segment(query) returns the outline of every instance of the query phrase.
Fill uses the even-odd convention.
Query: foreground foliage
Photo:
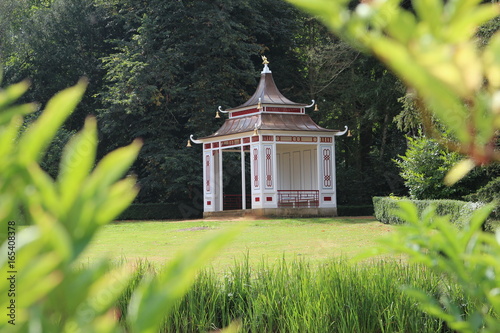
[[[35,104],[14,105],[15,101],[27,90],[29,84],[22,82],[0,91],[0,193],[1,249],[0,264],[1,272],[9,277],[0,279],[0,306],[7,314],[0,323],[0,331],[13,332],[122,332],[114,306],[132,277],[127,266],[111,267],[105,259],[82,270],[77,270],[78,259],[100,227],[117,217],[133,200],[137,193],[134,176],[122,178],[137,156],[141,143],[136,141],[128,146],[114,150],[95,165],[97,141],[96,120],[88,117],[82,131],[73,137],[64,150],[56,181],[43,171],[38,162],[60,126],[76,106],[85,91],[86,83],[82,82],[63,91],[50,100],[41,116],[25,131],[20,133],[24,115],[34,111]],[[127,332],[155,332],[163,320],[163,316],[171,310],[175,300],[183,296],[193,281],[197,268],[224,243],[232,232],[225,232],[225,237],[217,236],[198,245],[192,254],[181,255],[173,260],[154,278],[146,277],[140,281],[128,304]],[[28,226],[21,230],[16,227],[22,222]]]
[[[467,157],[457,163],[447,175],[445,181],[448,185],[456,183],[477,166],[500,161],[500,152],[496,148],[500,126],[500,30],[493,34],[483,29],[479,33],[490,38],[482,41],[487,45],[478,45],[476,34],[480,26],[500,15],[500,4],[466,0],[445,1],[437,0],[412,0],[412,11],[403,9],[399,0],[363,1],[352,10],[347,0],[289,0],[320,17],[332,30],[346,38],[359,47],[373,53],[397,75],[415,92],[418,110],[428,134],[450,150],[461,153]],[[421,219],[414,204],[402,202],[400,216],[410,224],[387,245],[397,253],[406,253],[412,261],[420,263],[453,280],[464,290],[473,303],[470,311],[466,311],[448,297],[436,297],[421,289],[413,289],[409,292],[417,298],[422,308],[428,313],[443,319],[452,329],[462,332],[499,332],[500,294],[498,287],[500,283],[500,231],[495,235],[481,231],[481,226],[492,210],[491,206],[480,209],[474,213],[469,223],[460,231],[452,224],[449,217],[438,216],[432,209],[426,210]],[[433,119],[437,119],[445,131],[434,128]],[[453,140],[442,136],[446,132]]]
[[[450,279],[452,286],[456,284],[461,287],[469,301],[469,309],[464,309],[461,304],[447,295],[436,296],[421,288],[409,288],[408,293],[416,298],[422,309],[428,313],[446,321],[449,327],[460,332],[498,332],[500,328],[500,294],[499,290],[500,282],[500,277],[497,273],[500,269],[500,233],[493,234],[481,231],[481,227],[488,216],[491,212],[492,206],[483,207],[475,211],[467,224],[460,230],[450,222],[449,216],[440,216],[435,212],[435,208],[431,206],[420,215],[414,203],[406,201],[401,201],[399,214],[400,218],[408,222],[395,236],[385,242],[386,248],[393,252],[407,254],[411,262],[421,264]]]

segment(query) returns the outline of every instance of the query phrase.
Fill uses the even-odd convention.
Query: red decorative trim
[[[258,150],[259,149],[255,148],[253,150],[253,158],[254,182],[254,186],[255,188],[259,188],[259,171],[258,154]]]
[[[268,202],[272,202],[273,200],[273,198],[271,197],[266,197],[266,201]]]
[[[324,197],[324,201],[332,201],[332,197],[331,197],[327,196],[329,197]]]
[[[271,188],[273,187],[272,170],[272,148],[270,147],[266,147],[265,150],[265,162],[266,182],[266,188]]]
[[[254,109],[249,109],[245,110],[230,112],[230,113],[229,117],[231,118],[241,116],[257,113],[260,111],[256,108],[252,108]]]
[[[259,140],[259,136],[253,136],[252,138],[252,142],[258,142]]]
[[[292,108],[274,107],[265,107],[265,112],[278,112],[297,113],[304,113],[303,108]]]
[[[250,138],[248,137],[244,138],[243,139],[243,143],[250,143]]]
[[[269,135],[263,135],[262,138],[263,141],[274,141],[274,140],[273,136]]]
[[[219,146],[219,142],[214,142],[213,144],[213,148],[218,148]]]
[[[205,155],[205,161],[206,165],[205,169],[206,173],[206,192],[210,192],[211,190],[210,184],[211,182],[210,176],[211,172],[210,167],[210,160],[211,158],[209,154]]]
[[[317,142],[317,138],[316,137],[304,136],[276,136],[276,141],[283,142]]]
[[[238,145],[241,143],[241,139],[232,139],[234,140],[230,140],[222,141],[221,143],[222,147],[224,147]]]
[[[260,202],[260,197],[255,197],[255,202]]]
[[[331,150],[327,148],[326,148],[324,149],[323,150],[323,159],[324,179],[324,187],[329,188],[333,187],[332,186],[331,164]]]
[[[211,205],[211,201],[207,201],[207,206],[210,206]]]
[[[321,137],[320,140],[321,143],[330,143],[332,142],[332,138],[330,137]]]
[[[209,143],[208,143],[204,145],[205,149],[210,149],[211,148],[211,144]]]

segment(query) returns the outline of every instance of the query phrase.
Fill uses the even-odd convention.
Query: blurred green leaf
[[[192,284],[199,268],[217,253],[221,248],[235,237],[238,232],[237,228],[221,232],[205,240],[193,247],[190,251],[176,256],[171,262],[166,265],[158,275],[156,279],[146,276],[132,296],[129,306],[127,319],[132,332],[139,332],[143,333],[150,332],[157,332],[165,313],[169,311],[175,303],[175,301],[181,298]]]
[[[22,124],[22,118],[19,116],[11,116],[9,123],[4,129],[0,130],[0,156],[6,160],[8,154],[10,154],[14,150],[15,146],[12,144],[18,136],[18,132]],[[5,163],[0,166],[0,169],[6,167],[12,163]]]
[[[108,221],[117,218],[119,214],[125,210],[133,201],[138,193],[139,190],[136,185],[136,177],[127,177],[127,178],[117,182],[109,189],[107,199],[100,202],[98,206],[98,212],[95,217],[97,225],[105,224]]]
[[[412,3],[414,9],[420,20],[420,24],[425,24],[425,26],[429,28],[432,33],[432,35],[439,36],[441,26],[442,22],[443,10],[443,2],[440,0],[414,0]]]
[[[494,90],[500,88],[500,30],[491,38],[483,53],[483,58],[484,66],[488,69],[485,73],[488,82]],[[499,110],[500,106],[496,108]]]
[[[98,164],[88,179],[85,185],[84,195],[89,196],[95,196],[99,197],[103,191],[114,182],[121,178],[130,167],[135,160],[142,145],[141,140],[135,140],[128,146],[119,148],[105,156]]]
[[[68,143],[64,149],[61,159],[60,164],[58,180],[58,189],[61,199],[60,205],[65,210],[69,209],[79,194],[79,189],[94,166],[97,146],[97,127],[95,118],[90,117],[86,119],[83,130],[75,135]]]
[[[35,111],[37,107],[37,105],[32,103],[33,104],[26,104],[13,106],[2,112],[1,106],[0,109],[0,125],[2,125],[8,123],[15,116],[22,116],[26,115]]]
[[[20,159],[22,163],[27,164],[31,161],[37,161],[56,133],[59,128],[75,108],[81,99],[85,91],[87,84],[83,79],[76,85],[60,92],[50,100],[41,116],[28,128],[19,141]]]
[[[453,166],[452,168],[447,174],[444,180],[445,184],[449,185],[453,185],[461,179],[475,167],[475,163],[473,160],[469,159],[464,159]]]
[[[15,102],[28,90],[30,85],[28,81],[23,81],[16,84],[11,85],[5,89],[0,91],[0,112],[5,112],[6,108]]]

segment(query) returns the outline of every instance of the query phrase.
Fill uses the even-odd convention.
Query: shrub
[[[404,220],[395,212],[399,209],[399,202],[412,202],[417,208],[419,215],[431,205],[435,207],[435,211],[437,215],[442,216],[449,215],[452,222],[457,226],[461,227],[468,222],[473,212],[483,205],[481,203],[477,203],[454,200],[413,200],[405,198],[387,197],[373,197],[374,213],[376,219],[383,223],[390,224],[403,224]]]
[[[452,187],[447,186],[442,182],[449,169],[462,158],[458,153],[450,152],[444,148],[436,141],[423,136],[416,138],[408,138],[408,148],[405,154],[395,161],[400,169],[400,173],[412,199],[430,199],[457,198],[464,194],[461,188],[456,186]]]
[[[408,148],[405,154],[395,161],[398,166],[405,185],[408,189],[411,198],[420,200],[431,199],[452,199],[459,200],[486,184],[495,176],[500,174],[500,169],[495,166],[485,166],[476,168],[453,186],[446,186],[443,181],[447,173],[454,165],[460,161],[461,155],[456,152],[451,152],[444,148],[435,140],[423,136],[415,138],[408,138]]]

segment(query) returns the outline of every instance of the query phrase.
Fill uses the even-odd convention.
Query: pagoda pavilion
[[[231,215],[276,216],[337,216],[335,153],[335,137],[347,133],[347,127],[342,131],[319,127],[304,110],[315,105],[314,99],[310,105],[292,102],[281,94],[274,81],[267,59],[263,56],[264,66],[258,86],[252,97],[245,104],[224,111],[220,106],[218,112],[228,113],[228,117],[218,131],[209,136],[194,140],[192,134],[190,140],[203,146],[203,173],[204,217],[224,215],[230,211]],[[241,157],[241,194],[233,195],[224,193],[223,174],[223,155],[227,153],[239,153]]]

